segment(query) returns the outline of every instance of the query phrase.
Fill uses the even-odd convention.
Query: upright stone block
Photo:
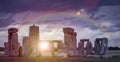
[[[8,42],[6,42],[4,43],[5,49],[5,56],[9,56],[9,49]]]
[[[101,41],[101,46],[100,55],[105,55],[108,48],[108,39],[106,38],[102,38]]]
[[[31,56],[38,56],[39,54],[38,46],[39,42],[39,26],[33,25],[31,27],[30,25],[29,34],[30,41],[31,47]]]
[[[90,39],[80,39],[80,43],[83,45],[81,45],[82,49],[81,47],[82,52],[82,56],[83,55],[87,56],[85,55],[91,55],[93,50],[92,45],[92,43],[88,40]],[[87,42],[86,44],[85,46],[85,42]],[[80,48],[79,47],[79,49],[80,49]],[[79,51],[78,50],[78,52],[79,52]]]
[[[100,38],[96,38],[94,45],[94,53],[95,55],[99,55],[101,46],[99,39]]]
[[[26,56],[24,57],[29,56],[31,55],[31,49],[30,38],[28,37],[23,37],[23,44],[22,42],[23,46],[22,45],[23,52],[23,56]]]
[[[31,27],[30,25],[29,32],[29,36],[28,37],[24,37],[23,40],[23,55],[26,56],[30,56],[35,57],[41,54],[38,53],[40,53],[39,50],[38,46],[39,42],[39,26],[32,25]]]
[[[6,56],[18,56],[19,47],[20,45],[18,41],[18,33],[17,35],[18,29],[14,28],[10,28],[8,31],[8,42],[5,43],[5,52]]]
[[[83,56],[84,54],[84,43],[83,42],[79,42],[78,45],[78,54],[79,56]]]
[[[94,44],[95,44],[94,50],[94,54],[99,55],[105,55],[106,52],[108,47],[108,39],[106,38],[96,38],[96,40]]]
[[[86,45],[86,55],[92,55],[93,47],[92,49],[92,44],[89,40]]]
[[[77,33],[73,31],[75,30],[72,28],[63,28],[64,35],[64,39],[65,47],[66,47],[68,51],[68,55],[75,55],[76,53],[76,46],[77,38],[76,40]]]

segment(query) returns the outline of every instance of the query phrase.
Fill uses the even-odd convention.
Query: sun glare
[[[77,15],[80,15],[80,12],[77,12]]]
[[[49,48],[49,43],[45,42],[41,42],[39,45],[39,47],[41,51],[48,50]]]

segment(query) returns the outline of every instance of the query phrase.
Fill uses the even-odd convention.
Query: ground
[[[0,62],[120,62],[120,59],[118,58],[91,58],[77,57],[63,58],[53,57],[55,58],[47,57],[28,57],[30,58],[24,57],[0,57]]]

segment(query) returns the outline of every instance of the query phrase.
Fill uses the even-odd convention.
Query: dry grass
[[[91,58],[77,57],[63,58],[53,57],[55,58],[47,57],[33,57],[35,58],[31,57],[27,57],[29,58],[23,57],[0,57],[0,62],[120,62],[120,59],[118,58],[115,59],[114,57],[114,59],[110,58],[106,59],[102,58]]]

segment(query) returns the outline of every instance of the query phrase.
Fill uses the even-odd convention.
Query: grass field
[[[108,52],[107,50],[107,55],[120,55],[120,50],[109,50]]]
[[[45,57],[33,57],[35,58],[29,57],[30,58],[22,57],[0,57],[0,62],[120,62],[120,58],[91,58],[77,57],[63,58],[53,57],[55,58]]]

